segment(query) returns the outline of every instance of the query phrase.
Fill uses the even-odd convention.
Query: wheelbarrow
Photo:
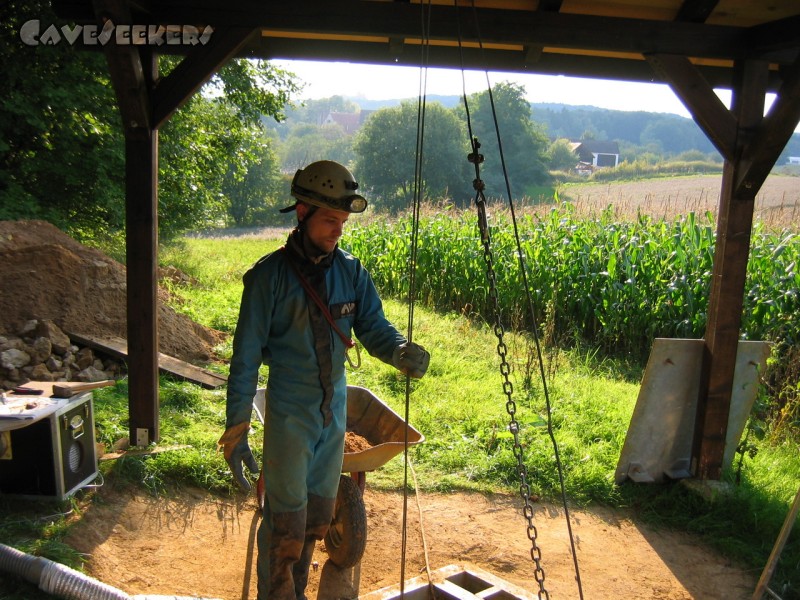
[[[369,390],[358,386],[347,386],[347,417],[346,430],[366,439],[370,446],[362,451],[344,452],[342,470],[331,525],[325,537],[325,546],[330,560],[339,568],[349,568],[360,562],[366,546],[367,534],[367,521],[363,495],[366,483],[366,472],[376,470],[404,450],[406,439],[409,446],[424,442],[424,436],[403,419]],[[258,389],[254,399],[254,407],[259,420],[263,425],[266,399],[264,389]],[[264,491],[262,472],[257,485],[257,494],[259,505],[263,509]]]

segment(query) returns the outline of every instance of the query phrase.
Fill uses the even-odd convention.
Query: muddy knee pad
[[[309,493],[306,511],[306,539],[312,537],[317,540],[323,539],[332,521],[335,507],[336,498],[325,498]]]

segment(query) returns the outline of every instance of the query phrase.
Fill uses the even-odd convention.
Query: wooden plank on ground
[[[184,380],[199,384],[206,389],[215,389],[227,383],[227,378],[223,375],[215,373],[162,353],[158,353],[158,360],[159,370]],[[127,343],[123,338],[109,337],[101,338],[80,333],[66,332],[72,341],[78,344],[84,345],[121,359],[127,359]]]

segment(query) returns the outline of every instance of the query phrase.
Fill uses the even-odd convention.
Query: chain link
[[[485,197],[483,193],[483,182],[477,176],[472,185],[477,189],[476,202],[478,221],[489,288],[489,297],[495,320],[494,332],[498,340],[497,351],[500,358],[500,372],[503,377],[503,392],[506,396],[506,410],[509,416],[509,430],[513,436],[513,453],[517,461],[517,470],[520,481],[520,495],[523,501],[523,514],[527,521],[527,535],[531,542],[531,557],[535,565],[534,576],[539,587],[538,598],[550,600],[549,594],[544,586],[545,574],[541,564],[542,560],[541,550],[537,544],[538,532],[534,522],[534,515],[527,469],[524,463],[522,447],[519,438],[519,423],[516,418],[517,407],[513,397],[513,385],[510,379],[511,367],[507,360],[507,347],[504,340],[504,328],[501,321],[490,233],[486,216]],[[479,171],[478,164],[482,160],[482,156],[477,154],[477,149],[469,158],[476,166],[476,175]]]

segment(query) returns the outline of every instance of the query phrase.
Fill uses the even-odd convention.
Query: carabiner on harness
[[[361,364],[360,351],[359,345],[354,342],[352,346],[348,346],[345,352],[345,356],[350,367],[355,370],[360,368]],[[356,354],[356,363],[353,362],[350,356],[350,349],[355,348]]]

